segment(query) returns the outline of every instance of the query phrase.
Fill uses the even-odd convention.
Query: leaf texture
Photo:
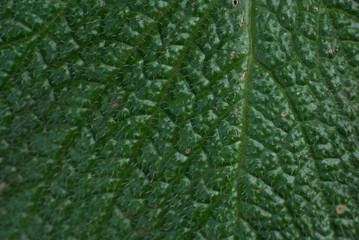
[[[246,81],[243,137],[239,171],[240,236],[257,239],[355,239],[359,236],[358,227],[358,112],[358,62],[356,58],[358,52],[351,48],[358,42],[358,3],[354,1],[258,1],[251,1],[249,9],[250,53],[248,66],[249,72]]]
[[[0,9],[0,209],[1,239],[357,239],[359,235],[359,120],[359,4],[357,0],[240,0],[236,1],[142,0],[15,1],[5,0]]]

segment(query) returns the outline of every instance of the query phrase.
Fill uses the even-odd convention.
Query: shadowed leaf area
[[[0,9],[0,239],[291,239],[346,240],[359,239],[359,0],[96,0],[4,0]]]

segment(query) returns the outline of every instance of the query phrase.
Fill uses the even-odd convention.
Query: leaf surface
[[[231,1],[117,0],[95,1],[8,1],[0,7],[0,168],[1,173],[0,192],[1,239],[276,239],[356,239],[359,235],[359,161],[358,81],[359,77],[359,3],[355,0],[270,1],[266,0]]]

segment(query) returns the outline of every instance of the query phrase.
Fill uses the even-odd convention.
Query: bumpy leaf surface
[[[359,235],[359,119],[359,1],[353,0],[101,0],[45,0],[5,0],[0,8],[0,239],[357,239]]]

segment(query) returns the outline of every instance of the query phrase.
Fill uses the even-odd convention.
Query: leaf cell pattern
[[[355,239],[359,234],[359,150],[358,146],[359,126],[358,116],[359,110],[359,3],[355,0],[283,0],[211,1],[167,0],[151,1],[139,0],[15,1],[7,0],[0,8],[0,198],[1,239],[333,239]]]
[[[248,41],[245,26],[241,26],[238,11],[244,11],[244,5],[233,8],[231,2],[212,1],[208,4],[205,0],[194,3],[187,1],[49,1],[44,4],[37,1],[9,2],[2,8],[1,51],[1,104],[2,114],[1,127],[2,175],[7,187],[2,190],[1,200],[3,206],[1,214],[5,231],[2,237],[19,238],[97,238],[134,239],[138,238],[157,239],[198,238],[227,238],[235,235],[237,210],[236,171],[238,163],[241,121],[238,116],[241,108],[244,85],[239,80],[246,65],[246,45]]]
[[[352,47],[358,36],[358,3],[354,1],[276,1],[256,0],[250,2],[249,11],[250,52],[249,61],[249,74],[246,81],[243,138],[238,182],[240,213],[240,236],[249,239],[354,239],[359,236],[358,227],[358,123],[358,65],[356,61],[357,52]],[[337,209],[343,207],[347,210],[343,212]]]

